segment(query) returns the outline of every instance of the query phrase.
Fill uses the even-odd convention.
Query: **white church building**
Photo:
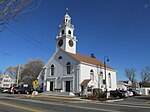
[[[45,65],[42,70],[38,77],[39,82],[42,86],[44,91],[50,91],[69,92],[78,93],[90,91],[95,88],[99,88],[103,90],[103,92],[106,88],[106,87],[104,83],[105,79],[105,75],[104,64],[98,60],[81,54],[76,53],[76,44],[77,40],[75,35],[74,37],[74,25],[71,24],[71,17],[66,13],[63,19],[62,25],[59,26],[59,36],[56,37],[56,51],[53,55]],[[113,68],[106,65],[106,78],[107,90],[115,90],[116,88],[116,69]]]

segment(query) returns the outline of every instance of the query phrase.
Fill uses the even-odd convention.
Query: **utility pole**
[[[106,98],[107,101],[108,97],[108,92],[107,85],[107,81],[106,68],[106,62],[110,61],[109,60],[108,56],[105,56],[104,59],[104,66],[105,78],[105,88]]]
[[[20,72],[20,65],[21,67],[20,63],[18,66],[17,73],[17,80],[16,78],[17,82],[17,86],[18,88],[18,83]]]

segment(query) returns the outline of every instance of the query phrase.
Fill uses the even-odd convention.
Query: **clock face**
[[[72,47],[73,47],[74,44],[72,40],[69,40],[69,46]]]
[[[61,47],[63,44],[63,40],[61,38],[58,42],[58,46]]]

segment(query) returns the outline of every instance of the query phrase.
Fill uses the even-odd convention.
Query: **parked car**
[[[129,97],[128,92],[124,90],[117,90],[119,91],[123,93],[124,93],[124,94],[126,98]]]
[[[122,98],[125,98],[125,93],[118,90],[111,90],[110,92],[110,96]]]
[[[128,90],[132,92],[133,92],[133,96],[141,96],[142,94],[142,92],[138,90],[132,89]]]
[[[28,87],[14,87],[12,88],[10,93],[25,94],[28,94],[32,92],[32,90]]]
[[[129,97],[133,96],[133,92],[131,91],[127,91]]]
[[[12,87],[9,89],[9,93],[14,94],[15,93],[15,89],[16,88]]]
[[[139,96],[143,94],[142,93],[140,90],[136,90],[138,96],[139,94]]]
[[[9,88],[4,88],[0,90],[2,91],[0,92],[4,93],[8,93],[9,92]]]
[[[43,92],[43,88],[38,88],[35,90],[39,93],[42,93]]]

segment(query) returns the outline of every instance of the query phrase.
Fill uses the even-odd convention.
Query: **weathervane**
[[[66,8],[66,14],[68,14],[68,10],[70,9]]]

